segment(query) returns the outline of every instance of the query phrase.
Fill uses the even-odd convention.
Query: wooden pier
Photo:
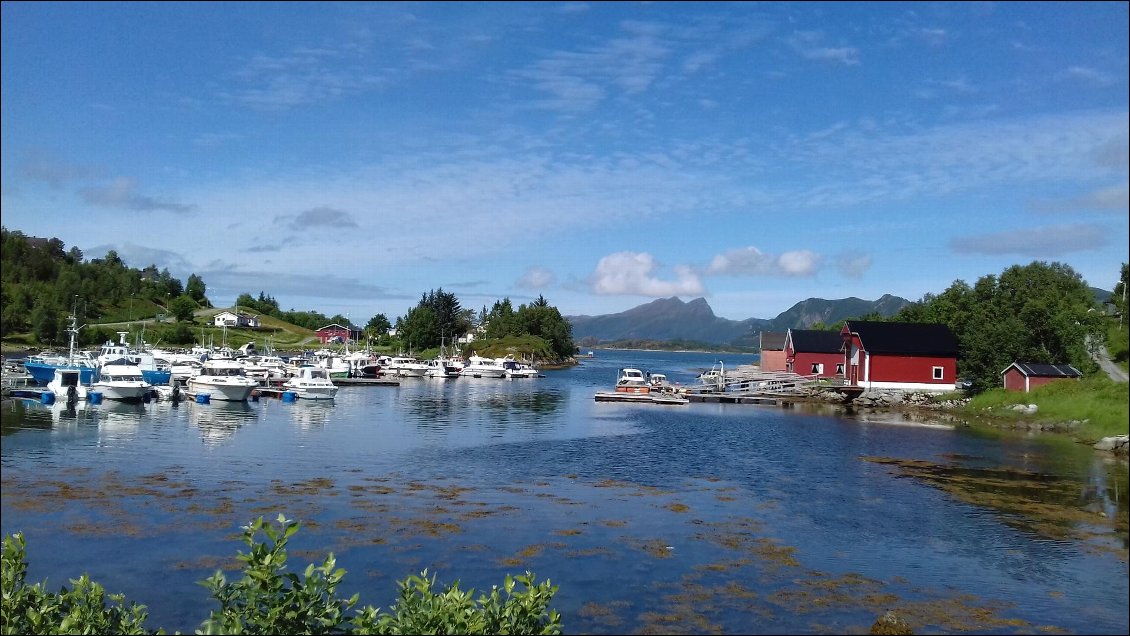
[[[609,391],[595,393],[594,401],[639,403],[667,405],[681,405],[690,402],[687,398],[677,394],[656,392],[648,393],[633,393]]]

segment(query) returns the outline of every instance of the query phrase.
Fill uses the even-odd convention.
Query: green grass
[[[1130,421],[1130,393],[1126,384],[1114,382],[1104,375],[1094,375],[1078,381],[1068,380],[1056,382],[1040,387],[1028,393],[998,389],[991,390],[974,397],[964,408],[967,414],[981,416],[990,408],[994,417],[1028,421],[1072,422],[1079,421],[1084,423],[1073,433],[1082,441],[1093,442],[1105,437],[1127,433]],[[1034,404],[1038,406],[1036,414],[1027,415],[1007,409],[1016,404]]]

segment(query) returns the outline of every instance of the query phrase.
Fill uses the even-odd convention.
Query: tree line
[[[193,272],[184,284],[167,270],[151,265],[140,270],[127,267],[113,249],[102,258],[86,260],[80,249],[67,247],[58,238],[42,239],[0,227],[0,301],[0,337],[29,333],[38,344],[61,345],[68,341],[69,317],[74,315],[79,324],[124,321],[160,312],[176,322],[161,333],[165,342],[191,344],[194,336],[190,327],[195,310],[212,307],[204,280]],[[478,339],[495,340],[527,335],[542,341],[538,348],[561,360],[575,352],[570,324],[543,296],[515,308],[508,297],[498,301],[488,310],[485,306],[478,312],[463,308],[457,296],[440,288],[423,294],[417,305],[393,322],[384,313],[372,317],[362,330],[367,341],[421,351],[454,344],[458,338],[472,332]],[[276,299],[261,290],[257,297],[245,292],[237,297],[235,306],[312,330],[334,323],[353,328],[348,318],[339,314],[330,317],[317,311],[281,310]],[[114,334],[94,328],[80,332],[78,345],[97,343]],[[397,336],[389,336],[394,325]]]

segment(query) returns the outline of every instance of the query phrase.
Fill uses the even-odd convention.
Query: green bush
[[[237,557],[243,564],[243,577],[230,583],[221,571],[201,582],[220,605],[202,624],[197,634],[561,634],[560,614],[547,608],[558,588],[547,581],[537,584],[532,573],[506,578],[502,587],[492,586],[490,593],[474,598],[474,590],[460,591],[458,582],[436,593],[434,576],[429,580],[427,571],[399,582],[399,599],[387,613],[368,605],[347,616],[358,602],[359,594],[343,600],[337,596],[337,588],[344,576],[331,552],[319,567],[310,564],[301,577],[286,571],[286,545],[300,525],[279,515],[277,526],[265,523],[261,517],[243,528],[243,540],[251,549]],[[25,539],[19,533],[5,538],[3,556],[3,634],[141,634],[147,614],[144,606],[124,603],[122,595],[106,595],[102,587],[85,576],[73,581],[74,589],[52,594],[45,592],[42,584],[26,585]],[[260,531],[267,535],[264,543],[255,542]]]

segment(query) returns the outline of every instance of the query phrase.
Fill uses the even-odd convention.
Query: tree
[[[194,301],[200,305],[206,307],[211,305],[206,298],[206,285],[202,279],[194,273],[188,277],[185,289],[185,293]]]
[[[171,301],[169,307],[170,313],[174,316],[177,321],[191,322],[193,318],[194,312],[198,305],[188,294],[182,294]]]

